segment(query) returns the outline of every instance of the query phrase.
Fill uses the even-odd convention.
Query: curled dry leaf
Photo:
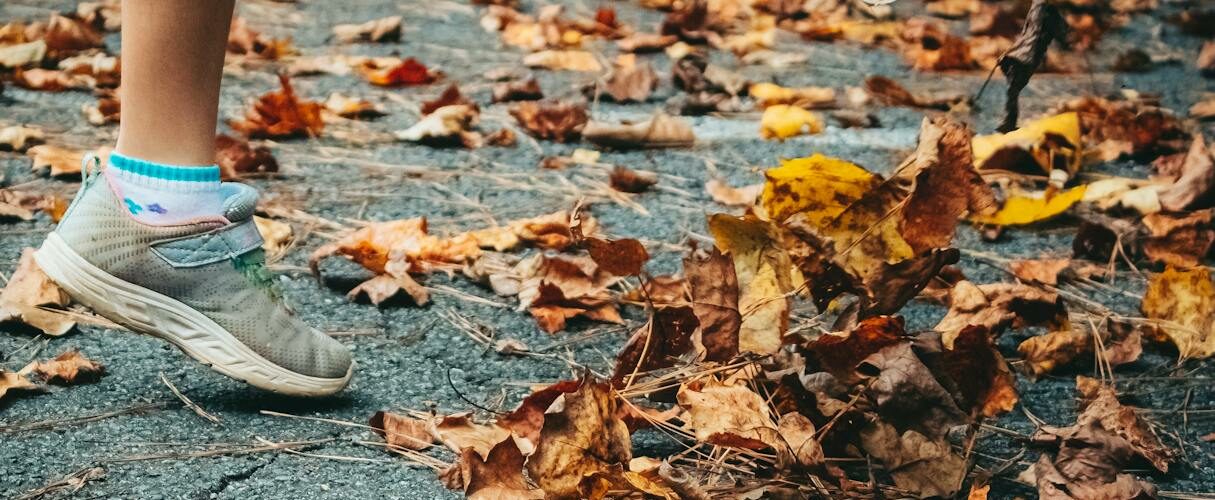
[[[820,133],[824,128],[824,124],[820,115],[800,107],[781,104],[766,107],[760,121],[760,136],[766,139],[778,139],[782,140],[794,136],[806,134],[811,135]]]
[[[1196,134],[1181,164],[1179,177],[1171,186],[1159,193],[1160,204],[1164,209],[1177,212],[1215,205],[1215,195],[1212,191],[1215,187],[1215,153],[1208,149],[1202,134]]]
[[[905,333],[903,318],[896,316],[880,316],[862,320],[858,325],[849,331],[825,333],[806,346],[821,367],[841,381],[857,381],[860,377],[855,371],[860,362],[884,348],[904,340]]]
[[[750,206],[754,204],[764,189],[764,184],[754,184],[736,188],[731,186],[721,179],[713,178],[705,183],[705,189],[715,202],[729,206]]]
[[[323,105],[317,102],[302,100],[296,95],[288,77],[284,74],[279,74],[281,90],[270,92],[260,97],[246,113],[244,119],[228,121],[230,126],[247,137],[256,138],[284,138],[304,136],[315,137],[319,136],[324,126],[321,115]]]
[[[369,224],[317,249],[310,257],[310,265],[316,275],[321,259],[340,253],[375,273],[386,273],[391,262],[396,262],[408,272],[427,272],[435,268],[455,267],[481,254],[476,239],[467,232],[447,239],[429,234],[425,217],[399,220]]]
[[[801,285],[802,277],[791,262],[790,257],[781,244],[775,226],[752,216],[735,217],[724,214],[715,214],[709,218],[709,229],[715,239],[716,247],[733,259],[740,292],[737,308],[743,313],[737,342],[739,351],[769,354],[776,352],[780,347],[789,322],[789,294]]]
[[[914,430],[906,430],[900,433],[894,426],[880,421],[874,421],[860,433],[861,444],[865,451],[881,462],[890,474],[896,485],[903,489],[916,492],[925,497],[950,497],[962,483],[966,469],[966,461],[960,456],[953,452],[949,442],[943,439],[932,439]]]
[[[584,477],[599,471],[605,471],[614,466],[626,466],[632,458],[630,434],[621,417],[619,396],[607,385],[586,377],[576,391],[561,395],[563,402],[560,408],[550,408],[551,412],[545,414],[535,451],[527,460],[527,471],[543,490],[545,498],[581,498],[580,485]]]
[[[479,457],[486,458],[495,446],[511,436],[511,431],[496,423],[486,424],[477,422],[472,419],[469,413],[461,413],[438,418],[430,419],[430,433],[438,441],[453,451],[457,451],[462,454],[467,449],[474,451]]]
[[[112,123],[119,123],[121,114],[121,105],[117,92],[109,91],[98,94],[96,105],[82,105],[82,111],[89,123],[96,126],[100,126]]]
[[[410,57],[387,65],[376,62],[367,61],[359,68],[363,76],[373,85],[390,87],[423,85],[433,83],[441,77],[442,73],[429,68],[414,58]]]
[[[7,126],[0,129],[0,151],[5,151],[22,152],[34,145],[44,142],[44,134],[42,130],[36,128],[21,126]]]
[[[651,187],[658,183],[658,177],[656,173],[647,171],[638,171],[622,166],[615,166],[609,176],[610,186],[619,191],[630,193],[641,193],[646,191]]]
[[[560,102],[545,102],[525,101],[512,106],[509,110],[510,114],[532,135],[542,139],[552,140],[563,143],[577,140],[588,121],[585,105]]]
[[[750,85],[748,93],[756,102],[758,106],[765,108],[775,105],[788,105],[803,108],[828,108],[836,106],[836,97],[834,89],[827,87],[811,87],[789,88],[783,87],[770,83],[759,83]]]
[[[910,342],[902,341],[883,348],[868,357],[858,365],[857,371],[868,378],[866,393],[873,403],[878,414],[884,421],[905,429],[910,429],[934,441],[944,438],[950,427],[964,423],[968,417],[959,407],[954,398],[928,367],[916,354]]]
[[[12,372],[0,369],[0,402],[11,392],[40,392],[46,390],[41,386],[37,385],[28,380],[24,374],[20,373]]]
[[[620,124],[610,124],[591,120],[582,130],[582,135],[586,140],[599,145],[622,149],[641,148],[684,147],[692,145],[696,140],[691,126],[682,119],[658,112],[647,120],[635,123],[624,122]]]
[[[342,24],[334,26],[332,30],[335,39],[342,43],[367,42],[396,42],[401,40],[401,16],[390,16],[372,20],[359,24]]]
[[[1097,151],[1099,160],[1108,161],[1127,155],[1150,159],[1162,154],[1168,154],[1183,151],[1189,142],[1190,136],[1178,117],[1171,111],[1157,106],[1152,102],[1132,92],[1117,100],[1094,97],[1082,97],[1067,102],[1055,110],[1060,113],[1074,112],[1078,115],[1086,150]]]
[[[1142,310],[1148,318],[1161,321],[1154,325],[1153,337],[1157,340],[1167,340],[1176,346],[1182,358],[1205,358],[1215,354],[1215,287],[1208,269],[1202,266],[1183,270],[1168,265],[1163,272],[1154,274],[1149,279],[1147,289],[1143,297]]]
[[[377,433],[381,435],[390,446],[395,446],[413,450],[422,450],[430,447],[435,440],[430,430],[432,424],[424,420],[397,414],[392,412],[378,411],[370,418],[368,425]]]
[[[640,276],[644,265],[650,257],[644,246],[637,239],[606,240],[587,236],[583,241],[591,258],[601,270],[616,276]]]
[[[901,212],[900,233],[917,255],[932,249],[948,247],[951,243],[959,219],[966,212],[984,214],[994,210],[995,196],[972,165],[971,133],[965,126],[945,118],[925,118],[921,127],[918,147],[906,176],[914,178],[914,189]]]
[[[404,141],[419,142],[435,146],[460,145],[470,149],[474,149],[482,145],[482,136],[472,128],[479,122],[479,113],[475,107],[462,104],[441,107],[426,115],[418,122],[409,128],[395,133],[396,138]]]
[[[677,395],[678,404],[688,412],[688,424],[698,441],[723,446],[754,450],[772,449],[781,451],[779,432],[773,420],[768,405],[760,395],[744,385],[728,385],[712,379],[692,381],[682,384]]]
[[[658,78],[652,66],[647,62],[638,62],[633,54],[625,54],[616,59],[612,73],[608,76],[603,88],[607,95],[617,102],[644,102],[651,94],[657,86]]]
[[[267,146],[252,145],[246,140],[222,134],[216,136],[216,162],[220,169],[222,178],[226,180],[233,180],[250,175],[278,172],[279,168],[277,161]]]
[[[1022,356],[1031,375],[1038,376],[1052,372],[1077,360],[1093,354],[1098,336],[1103,350],[1099,355],[1101,360],[1112,368],[1137,360],[1142,352],[1142,333],[1140,329],[1131,324],[1108,319],[1095,331],[1083,331],[1068,323],[1045,334],[1028,338],[1017,347]]]
[[[979,326],[971,326],[963,329],[953,341],[953,346],[943,352],[943,370],[957,388],[959,396],[957,400],[961,408],[972,416],[995,417],[1011,411],[1019,400],[1014,378],[1002,356],[996,348],[986,328]]]
[[[426,115],[431,114],[440,108],[453,105],[465,105],[474,109],[478,110],[477,104],[461,94],[457,85],[452,82],[436,99],[423,102],[420,108],[421,114]]]
[[[655,309],[650,319],[633,334],[617,356],[617,362],[612,380],[613,384],[618,387],[631,385],[633,381],[632,374],[642,374],[648,371],[673,366],[680,357],[690,352],[693,347],[692,336],[699,326],[699,322],[691,307],[680,306],[678,307],[662,307]]]
[[[1005,283],[994,283],[975,285],[967,280],[956,283],[950,294],[950,310],[933,329],[941,333],[945,348],[952,348],[954,340],[968,326],[982,326],[994,335],[1011,326],[1017,328],[1024,326],[1055,323],[1059,324],[1063,309],[1057,294],[1029,285]]]
[[[606,289],[618,278],[600,269],[590,258],[556,256],[548,257],[538,254],[530,259],[521,262],[515,272],[522,278],[517,287],[521,310],[526,309],[535,318],[539,327],[550,334],[563,329],[570,318],[583,317],[596,321],[615,323],[623,323],[616,303]]]
[[[874,76],[865,79],[865,91],[876,100],[890,106],[904,106],[943,110],[947,110],[963,102],[965,98],[961,96],[937,97],[927,97],[914,94],[892,79],[882,76]]]
[[[603,69],[597,58],[590,52],[579,50],[545,50],[525,55],[522,63],[529,67],[582,72],[598,72]]]
[[[337,92],[334,92],[329,95],[324,104],[326,110],[341,117],[351,119],[368,119],[383,116],[386,114],[380,106],[368,100],[355,97],[346,96]]]
[[[901,33],[901,37],[904,42],[905,55],[915,69],[926,71],[968,70],[976,67],[976,63],[971,56],[968,43],[965,39],[951,34],[941,23],[920,18],[914,18],[907,21]]]
[[[37,329],[48,335],[55,336],[63,335],[74,327],[76,321],[66,313],[53,309],[66,307],[70,302],[69,296],[53,282],[38,266],[33,257],[34,251],[31,247],[23,250],[17,267],[10,277],[7,285],[0,293],[0,322],[16,321]]]
[[[684,271],[686,275],[693,309],[698,325],[692,339],[697,351],[703,351],[705,360],[725,362],[739,353],[739,338],[742,320],[739,308],[739,284],[733,260],[713,247],[705,251],[695,251],[684,259]]]
[[[1060,273],[1067,269],[1071,263],[1071,259],[1065,258],[1044,258],[1040,259],[1018,260],[1011,261],[1008,265],[1010,272],[1020,280],[1039,283],[1053,286],[1058,284]]]
[[[32,362],[21,370],[21,373],[29,373],[49,383],[63,385],[94,382],[106,373],[104,366],[84,356],[77,350],[71,349],[62,353],[50,360]]]
[[[227,52],[234,54],[256,56],[264,59],[275,60],[281,59],[296,52],[292,46],[290,38],[272,38],[252,29],[242,17],[233,17],[229,32],[227,44]]]
[[[1067,24],[1056,5],[1046,0],[1034,0],[1031,5],[1021,32],[1008,50],[1000,58],[998,62],[999,67],[1008,80],[1008,84],[1004,118],[998,129],[1002,132],[1008,132],[1016,129],[1019,111],[1019,94],[1046,59],[1047,51],[1052,42],[1057,41],[1064,43],[1068,29]]]
[[[461,454],[459,465],[466,497],[471,500],[540,500],[546,498],[546,491],[531,488],[523,474],[526,458],[514,438],[509,437],[494,446],[484,458],[472,449],[467,447]]]
[[[516,80],[494,84],[491,92],[492,98],[492,102],[527,101],[541,100],[544,96],[538,82],[535,78],[530,78],[526,80]]]
[[[1179,215],[1155,213],[1143,217],[1141,221],[1143,226],[1147,231],[1141,242],[1143,252],[1149,260],[1183,268],[1193,267],[1201,264],[1215,242],[1215,229],[1211,228],[1212,208]]]
[[[58,222],[67,210],[68,202],[57,195],[32,193],[7,189],[0,189],[0,220],[8,218],[14,218],[22,220],[32,220],[36,211],[41,211],[49,215],[52,221]]]

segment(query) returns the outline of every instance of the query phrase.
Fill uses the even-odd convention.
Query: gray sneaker
[[[257,193],[246,185],[224,183],[230,194],[225,205],[226,223],[213,221],[171,226],[149,226],[132,219],[90,160],[86,159],[83,185],[56,230],[48,236],[35,258],[47,275],[79,302],[120,325],[170,341],[190,356],[225,375],[271,391],[292,395],[319,396],[337,393],[348,384],[354,367],[347,347],[301,322],[280,301],[264,263],[261,238],[252,219]]]

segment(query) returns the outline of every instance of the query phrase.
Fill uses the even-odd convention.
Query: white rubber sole
[[[289,395],[314,397],[335,394],[347,385],[353,373],[354,364],[342,378],[319,378],[293,372],[271,362],[252,350],[211,319],[177,300],[117,278],[91,264],[68,247],[59,235],[51,233],[35,255],[35,259],[44,272],[78,302],[92,309],[100,315],[132,330],[166,340],[191,357],[209,366],[217,372],[266,390]]]

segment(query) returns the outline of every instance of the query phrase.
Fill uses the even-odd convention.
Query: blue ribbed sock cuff
[[[170,165],[151,162],[122,155],[116,152],[111,152],[109,159],[110,166],[126,173],[164,181],[185,182],[218,183],[222,180],[219,167],[215,165],[191,166]]]

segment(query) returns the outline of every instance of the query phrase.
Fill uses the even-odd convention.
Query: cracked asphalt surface
[[[98,382],[0,402],[0,497],[14,497],[96,466],[106,474],[69,496],[84,498],[456,498],[431,471],[357,442],[375,439],[363,429],[264,414],[268,411],[363,423],[377,409],[469,410],[474,405],[511,407],[532,385],[571,376],[565,356],[604,371],[631,329],[644,320],[636,309],[626,309],[627,327],[576,322],[565,332],[547,336],[508,302],[460,278],[435,274],[424,281],[487,299],[483,303],[437,292],[430,307],[377,307],[347,301],[340,287],[354,284],[362,272],[356,266],[330,260],[323,285],[306,272],[307,255],[324,241],[323,230],[294,225],[301,245],[276,266],[288,301],[305,319],[349,344],[360,367],[349,390],[326,400],[299,400],[269,395],[213,373],[156,339],[87,325],[62,338],[44,339],[8,325],[0,327],[0,365],[18,369],[37,351],[43,358],[75,346],[106,365],[109,373]],[[330,127],[322,138],[271,144],[283,168],[280,177],[253,181],[268,199],[298,203],[309,213],[335,220],[385,220],[426,215],[437,234],[564,209],[590,192],[591,210],[611,236],[642,238],[656,258],[649,268],[655,274],[678,270],[679,250],[690,234],[704,233],[704,215],[724,210],[705,195],[703,185],[714,172],[734,185],[755,184],[776,160],[822,152],[886,173],[913,147],[922,111],[902,108],[877,109],[882,128],[860,130],[829,127],[823,134],[775,143],[758,139],[758,114],[692,118],[699,143],[691,149],[603,153],[601,161],[661,172],[663,185],[685,191],[653,191],[634,197],[639,209],[594,198],[607,173],[579,166],[553,172],[536,167],[542,156],[570,153],[582,145],[521,140],[514,148],[439,149],[378,139],[385,132],[405,128],[416,120],[418,103],[436,95],[451,81],[484,106],[483,129],[491,130],[511,121],[502,105],[489,106],[488,70],[519,67],[520,54],[478,27],[479,9],[458,1],[400,2],[361,0],[344,2],[242,2],[237,9],[254,27],[274,36],[291,36],[304,55],[336,53],[413,56],[449,75],[443,83],[394,91],[371,87],[354,76],[296,77],[297,93],[318,100],[335,90],[383,103],[390,115],[373,122]],[[1143,74],[1116,74],[1105,70],[1121,50],[1143,45],[1161,24],[1163,14],[1137,17],[1131,25],[1111,33],[1091,58],[1092,75],[1039,75],[1023,95],[1023,117],[1030,117],[1069,97],[1129,88],[1161,94],[1164,105],[1182,111],[1215,85],[1192,68],[1200,42],[1165,26],[1161,41],[1186,57]],[[843,44],[810,44],[782,32],[778,49],[808,53],[810,63],[781,70],[740,66],[730,57],[715,53],[715,60],[753,79],[791,85],[857,86],[871,73],[892,76],[914,90],[972,93],[987,72],[932,74],[907,70],[896,53]],[[41,93],[6,87],[0,97],[0,125],[23,123],[45,128],[53,143],[89,148],[112,144],[117,128],[88,126],[79,110],[95,98],[86,93]],[[1160,421],[1192,443],[1212,429],[1209,416],[1168,413],[1185,400],[1195,409],[1215,406],[1215,391],[1208,382],[1146,381],[1128,390],[1135,404],[1157,410]],[[1068,254],[1073,230],[1065,221],[1012,232],[1000,243],[983,243],[972,228],[960,228],[957,247],[1009,257]],[[1069,424],[1074,416],[1073,372],[1033,382],[1019,379],[1024,408],[1053,424]],[[337,46],[327,41],[331,25],[386,16],[403,15],[405,30],[402,43]],[[224,119],[241,115],[248,100],[276,87],[273,65],[228,68],[221,108]],[[1187,446],[1187,458],[1170,475],[1153,478],[1163,491],[1215,491],[1215,461],[1209,444]],[[451,310],[487,326],[499,338],[516,338],[549,357],[507,357],[483,348],[440,316]],[[53,225],[41,215],[38,220],[0,224],[0,272],[11,272],[23,247],[37,246]],[[71,194],[75,182],[34,177],[24,155],[0,153],[4,184]],[[983,440],[979,463],[990,468],[1012,459],[1016,471],[1035,460],[1037,452],[999,436]],[[72,3],[19,0],[0,3],[0,21],[43,18],[52,9],[72,9]],[[594,75],[537,71],[549,97],[575,98]],[[665,80],[650,102],[624,106],[599,102],[595,115],[616,118],[642,118],[675,92]],[[990,132],[997,123],[1003,92],[999,80],[988,91],[973,122],[979,132]],[[649,31],[662,15],[622,2],[614,4],[623,23]],[[930,328],[944,312],[939,306],[915,302],[905,309],[910,328]],[[967,252],[961,266],[975,282],[1002,281],[1004,275]],[[263,440],[278,442],[315,441],[300,455],[277,452],[220,453],[260,446]],[[1166,353],[1152,353],[1119,372],[1125,377],[1159,371],[1173,359]],[[182,405],[160,380],[161,372],[197,404],[222,420],[214,426]],[[1099,292],[1092,297],[1127,315],[1137,312],[1138,299]],[[1124,161],[1097,170],[1146,178],[1149,167]],[[1020,411],[994,424],[1025,434],[1033,428]],[[672,447],[660,437],[641,433],[638,454]],[[1029,489],[1001,480],[992,489],[996,497],[1034,494]],[[1143,281],[1128,273],[1118,286],[1131,295],[1142,293]],[[1005,334],[1001,344],[1010,359],[1026,333]],[[569,0],[572,12],[591,14],[597,3]],[[660,74],[668,74],[670,63],[661,53],[651,58]],[[1195,364],[1195,377],[1211,377],[1210,363]],[[899,10],[916,12],[918,1],[897,3]],[[797,312],[813,315],[813,306],[799,303]],[[611,55],[615,48],[603,43],[591,46]],[[116,34],[106,40],[117,51]]]

